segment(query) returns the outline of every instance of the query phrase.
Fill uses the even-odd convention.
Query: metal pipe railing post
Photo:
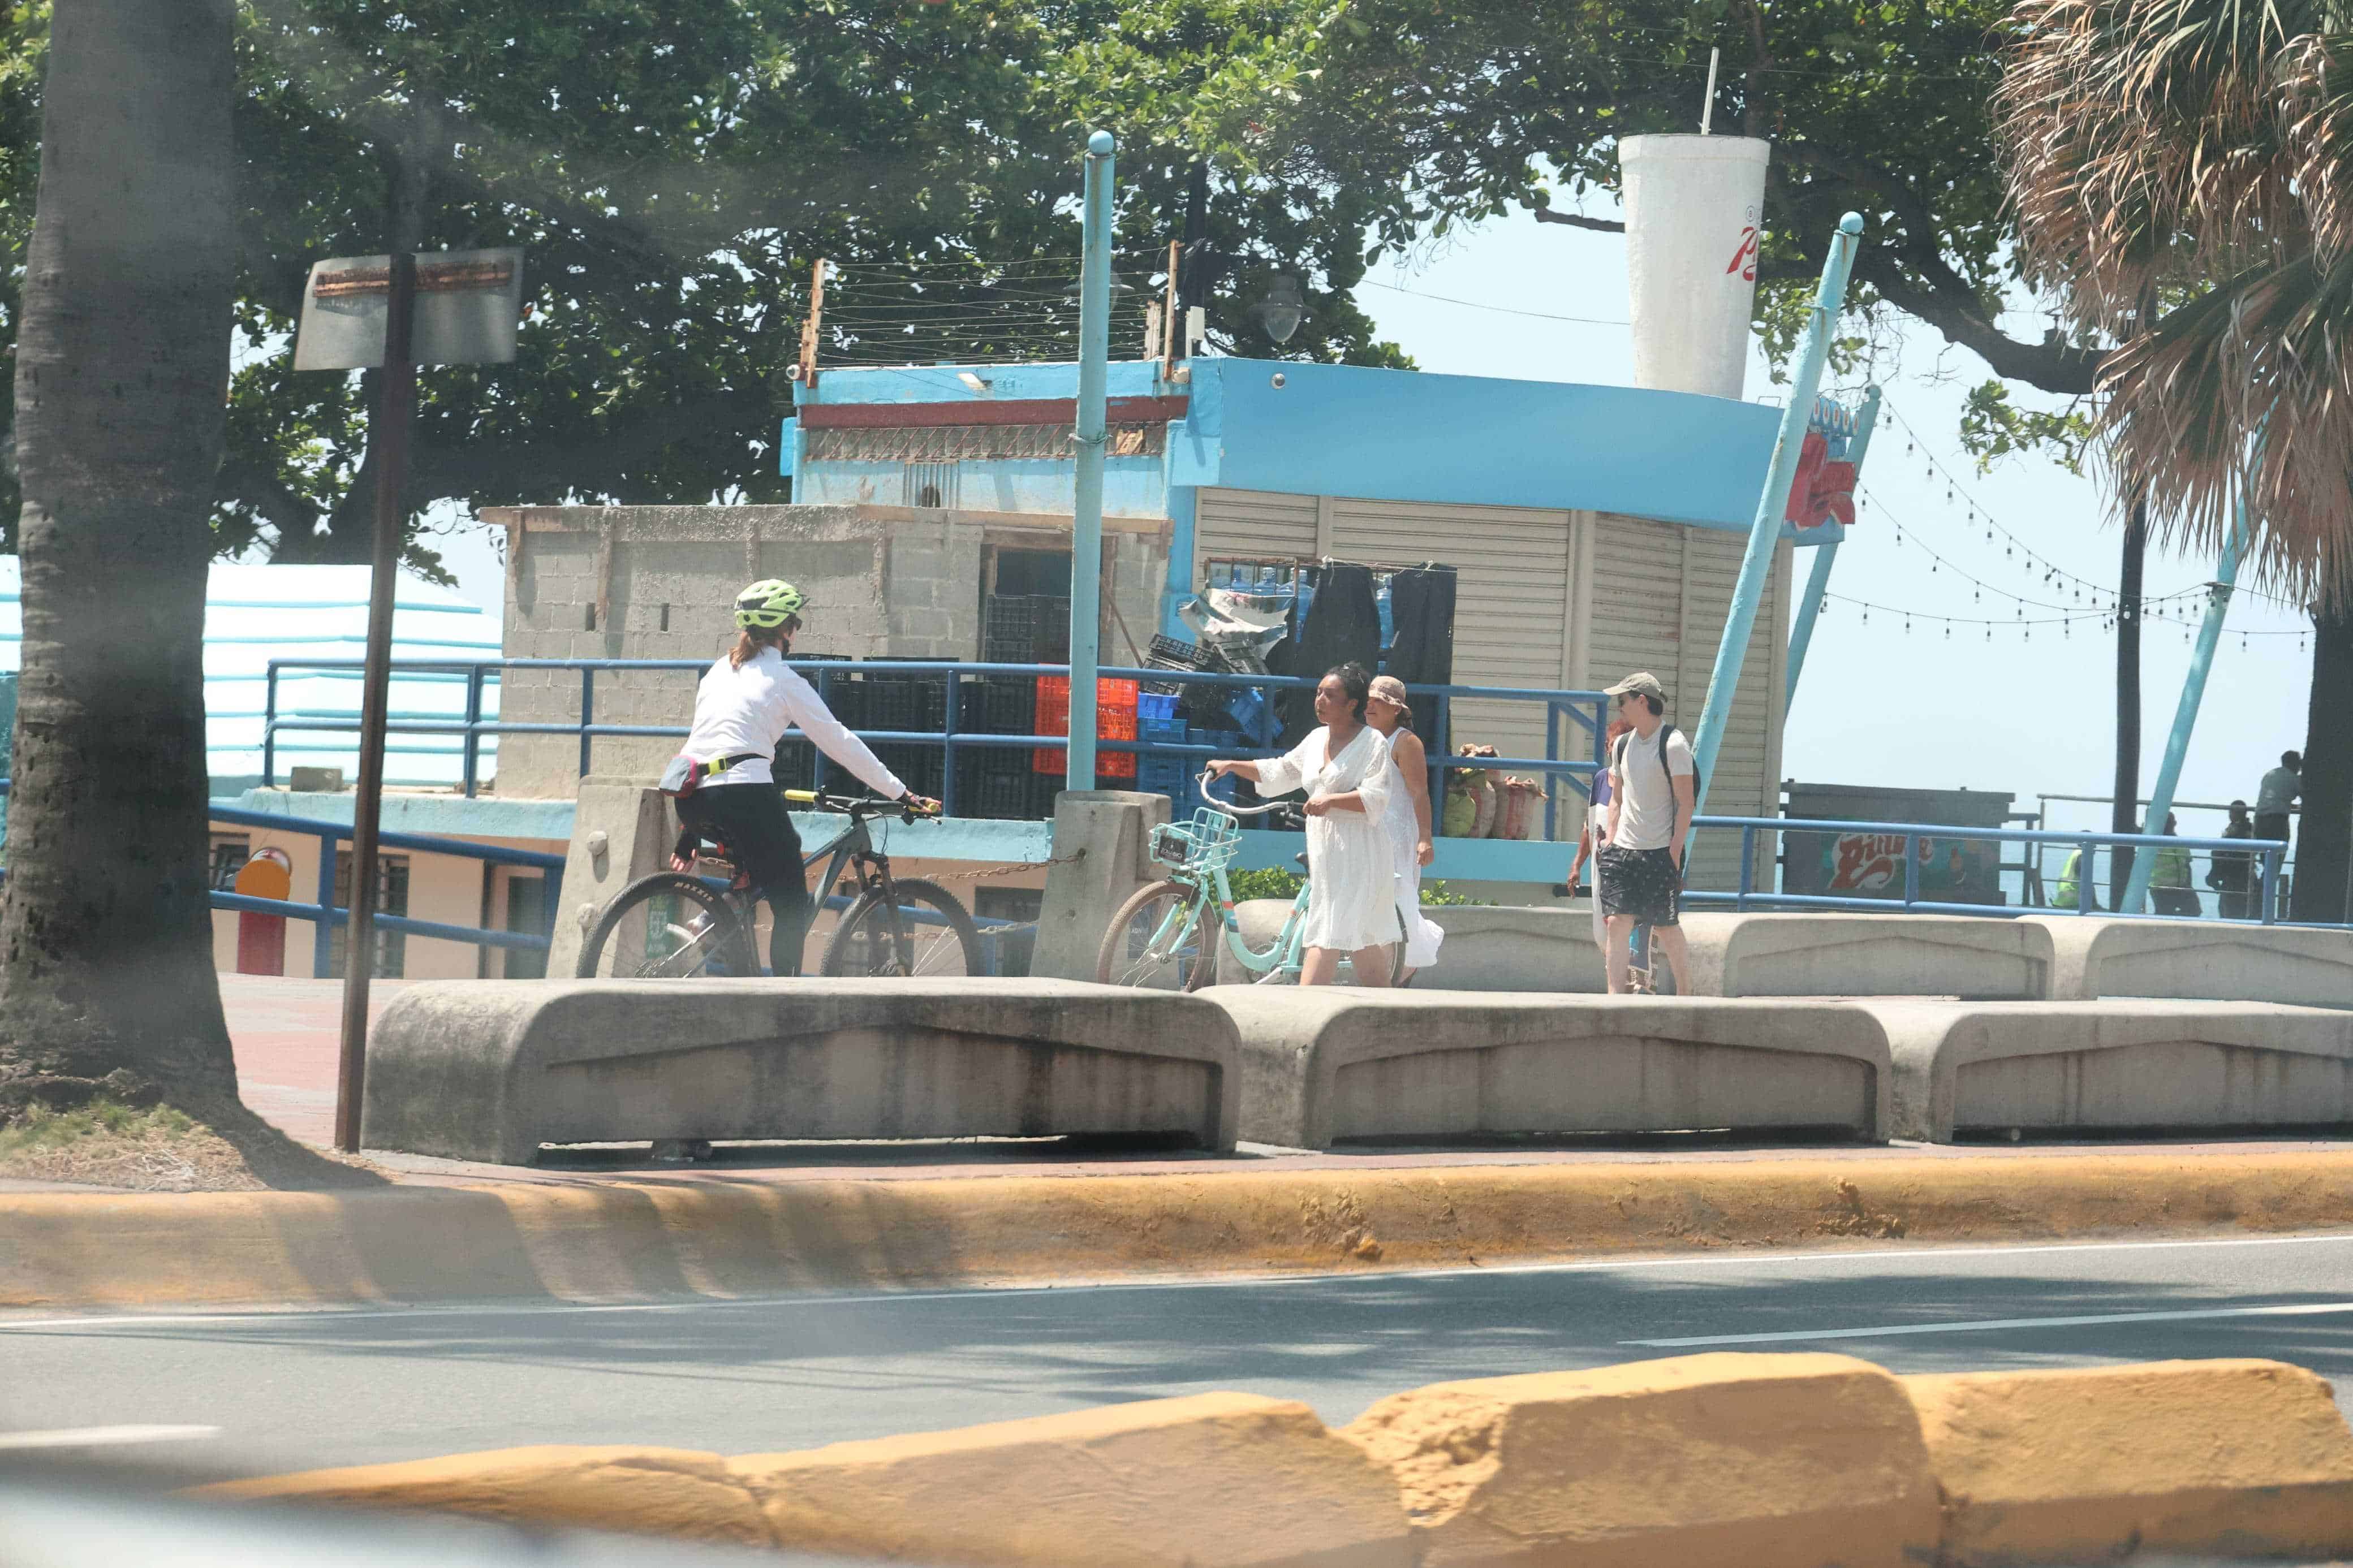
[[[944,816],[954,816],[956,802],[957,745],[955,738],[960,708],[960,683],[958,671],[951,669],[946,672],[945,704],[942,732],[943,747],[941,812]]]
[[[1904,900],[1907,910],[1919,901],[1919,857],[1920,837],[1915,834],[1905,834],[1905,872]]]
[[[1745,910],[1753,888],[1753,869],[1755,855],[1755,828],[1745,826],[1742,830],[1741,865],[1735,909]]]
[[[273,660],[268,664],[266,675],[264,725],[262,739],[262,784],[264,788],[274,787],[274,743],[279,673],[279,661]]]
[[[332,836],[316,835],[320,862],[316,883],[316,899],[322,913],[314,928],[314,979],[332,979],[335,925],[333,919],[337,858],[336,841]]]
[[[2263,857],[2261,881],[2262,910],[2260,923],[2268,925],[2275,922],[2278,882],[2285,851],[2284,846],[2265,850]]]
[[[594,721],[595,687],[595,667],[584,666],[581,670],[582,685],[578,765],[580,777],[584,781],[590,775],[593,737],[589,730]]]
[[[467,727],[463,742],[463,779],[464,794],[467,798],[475,798],[478,793],[480,736],[485,673],[485,666],[477,664],[469,670],[465,717]]]
[[[2080,841],[2077,847],[2078,869],[2075,889],[2075,913],[2086,916],[2098,901],[2092,892],[2094,877],[2096,845],[2094,840],[2086,838]]]

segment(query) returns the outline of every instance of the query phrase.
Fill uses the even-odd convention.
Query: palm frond
[[[2348,454],[2353,454],[2353,371],[2345,350],[2353,317],[2353,260],[2324,269],[2308,255],[2284,265],[2253,268],[2214,287],[2127,342],[2104,368],[2102,424],[2119,495],[2144,494],[2161,539],[2202,555],[2218,550],[2241,496],[2248,502],[2253,529],[2247,556],[2252,582],[2287,595],[2353,605],[2353,484],[2348,484]]]

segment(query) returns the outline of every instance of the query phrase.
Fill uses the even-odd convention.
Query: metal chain
[[[987,877],[1021,873],[1037,868],[1072,863],[1083,858],[1087,851],[1082,847],[1066,856],[1054,857],[1040,862],[1013,863],[967,871],[937,875],[928,879],[943,883],[979,879]]]

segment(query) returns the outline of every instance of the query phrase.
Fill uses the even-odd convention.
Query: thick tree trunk
[[[2142,605],[2147,524],[2145,502],[2135,501],[2124,535],[2119,582],[2119,604],[2116,621],[2116,742],[2111,830],[2121,834],[2139,831],[2138,770],[2142,744],[2141,648]],[[2133,850],[2119,846],[2112,857],[2110,909],[2118,909],[2133,868]],[[2093,868],[2084,868],[2087,885]]]
[[[111,1073],[116,1091],[234,1093],[234,1075],[212,960],[202,638],[214,481],[222,458],[234,276],[230,203],[233,0],[80,0],[56,7],[45,90],[37,216],[27,257],[15,393],[22,488],[23,661],[0,921],[0,1113],[28,1100],[71,1103]]]
[[[2295,844],[2295,869],[2291,914],[2296,921],[2342,921],[2348,918],[2348,837],[2353,831],[2353,608],[2316,613],[2316,637],[2303,773],[2303,804]]]

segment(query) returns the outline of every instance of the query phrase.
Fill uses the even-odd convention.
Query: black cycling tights
[[[768,963],[776,975],[798,975],[806,936],[816,912],[806,884],[800,842],[777,787],[765,782],[707,784],[677,802],[681,824],[723,840],[774,915]]]

